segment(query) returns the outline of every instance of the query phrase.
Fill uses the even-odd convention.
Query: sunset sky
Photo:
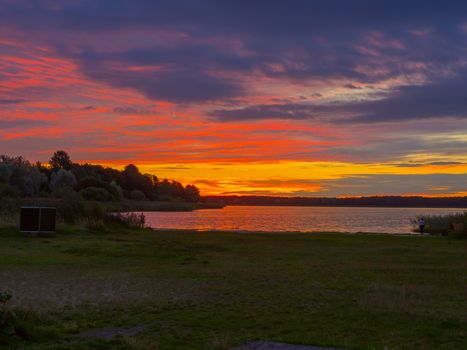
[[[88,162],[120,167],[133,162],[143,171],[198,186],[204,194],[249,194],[323,196],[351,196],[380,194],[467,195],[467,1],[343,1],[196,1],[76,0],[52,1],[0,0],[0,154],[21,155],[32,161],[47,161],[55,150],[65,149],[75,162]]]

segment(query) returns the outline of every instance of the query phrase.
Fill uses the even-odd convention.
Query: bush
[[[0,198],[10,197],[8,198],[18,197],[20,196],[20,192],[14,187],[8,184],[6,184],[0,183]]]
[[[86,225],[87,228],[96,231],[105,231],[105,221],[108,215],[106,211],[103,206],[98,203],[93,203],[86,207],[85,213]]]
[[[107,216],[106,222],[111,223],[115,223],[126,227],[133,228],[145,228],[145,217],[143,213],[118,213],[112,213]]]
[[[111,191],[109,192],[115,194],[115,199],[117,200],[121,200],[123,197],[123,189],[114,181],[113,180],[110,184],[110,188],[114,189],[113,190],[113,192]]]
[[[70,189],[66,190],[62,188],[61,195],[62,199],[57,207],[57,212],[59,216],[63,219],[65,223],[72,224],[76,222],[85,217],[86,213],[84,204],[82,198],[80,194]]]
[[[109,183],[104,181],[102,181],[95,177],[88,176],[79,181],[78,185],[76,186],[76,190],[80,192],[83,190],[90,188],[97,188],[106,190],[111,196],[106,195],[107,199],[86,198],[86,194],[82,196],[87,199],[102,200],[108,201],[113,200],[120,200],[122,196],[122,190],[120,186],[119,186],[113,181]],[[90,195],[93,196],[93,194]]]
[[[142,191],[138,190],[132,190],[130,193],[130,199],[138,201],[146,200],[146,196],[145,195]]]
[[[104,188],[96,187],[90,186],[92,187],[87,187],[83,189],[79,192],[83,198],[87,200],[104,201],[110,201],[114,200],[114,196],[105,189]]]
[[[174,202],[175,200],[174,198],[168,195],[167,195],[163,194],[165,195],[160,195],[159,198],[160,201],[170,202]]]
[[[77,184],[77,181],[75,177],[71,171],[60,169],[59,171],[55,172],[53,172],[51,177],[49,186],[51,191],[55,192],[63,188],[69,188],[73,189]]]

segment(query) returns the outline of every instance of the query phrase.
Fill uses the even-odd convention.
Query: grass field
[[[14,295],[10,307],[17,312],[20,338],[2,338],[4,348],[39,349],[225,349],[254,340],[267,340],[357,349],[467,349],[467,241],[436,237],[372,235],[314,234],[256,234],[165,232],[117,229],[104,233],[68,228],[51,237],[22,237],[12,229],[0,229],[0,289],[10,290]],[[144,333],[104,340],[82,335],[97,330],[110,327],[131,328],[136,326],[144,328]]]

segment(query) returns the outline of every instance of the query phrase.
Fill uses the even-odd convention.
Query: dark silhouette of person
[[[420,217],[418,221],[420,232],[423,236],[424,232],[425,222],[424,217]]]

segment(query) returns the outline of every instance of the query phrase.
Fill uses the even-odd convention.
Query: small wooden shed
[[[25,233],[54,233],[56,230],[56,207],[25,206],[20,207],[20,232]]]

